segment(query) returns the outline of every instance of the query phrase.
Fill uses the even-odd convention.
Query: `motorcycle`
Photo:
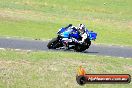
[[[71,32],[71,30],[70,30],[66,28],[61,28],[57,33],[58,36],[55,38],[54,38],[50,41],[49,42],[47,46],[49,49],[55,49],[64,47],[64,45],[62,39],[65,38],[70,38],[71,35],[73,36],[72,37],[73,39],[78,41],[82,39],[78,32],[77,32],[73,30],[72,29],[72,35]],[[87,37],[83,43],[79,43],[74,41],[67,44],[69,44],[69,49],[72,49],[76,51],[76,52],[80,52],[84,51],[89,48],[91,44],[91,40],[95,40],[97,36],[97,33],[96,33],[92,31],[88,31],[86,28]]]

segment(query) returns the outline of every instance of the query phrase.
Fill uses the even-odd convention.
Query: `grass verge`
[[[76,82],[75,78],[77,67],[81,65],[86,69],[87,73],[105,73],[103,74],[114,73],[119,74],[123,73],[123,74],[127,73],[131,75],[132,75],[132,59],[130,58],[125,58],[109,57],[97,56],[71,52],[55,52],[51,51],[45,52],[39,52],[19,51],[14,51],[8,50],[6,51],[0,51],[0,87],[3,88],[51,88],[81,88]],[[120,88],[131,88],[132,84],[132,83],[128,84],[92,84],[82,86],[85,88]]]

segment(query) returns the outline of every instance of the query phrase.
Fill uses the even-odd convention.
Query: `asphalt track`
[[[47,45],[48,41],[34,40],[23,39],[9,38],[0,38],[0,48],[6,48],[17,49],[28,50],[43,51],[48,51],[49,49],[48,50]],[[132,47],[129,47],[115,46],[99,45],[96,45],[92,44],[89,49],[88,49],[84,52],[81,53],[91,54],[98,55],[110,56],[121,57],[128,58],[132,58]]]

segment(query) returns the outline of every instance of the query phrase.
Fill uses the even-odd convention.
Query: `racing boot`
[[[64,48],[65,50],[69,50],[69,46],[68,42],[64,42]]]

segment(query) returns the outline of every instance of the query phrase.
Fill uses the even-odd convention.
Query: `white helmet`
[[[84,24],[79,24],[78,29],[78,30],[81,34],[85,32],[85,25]]]

